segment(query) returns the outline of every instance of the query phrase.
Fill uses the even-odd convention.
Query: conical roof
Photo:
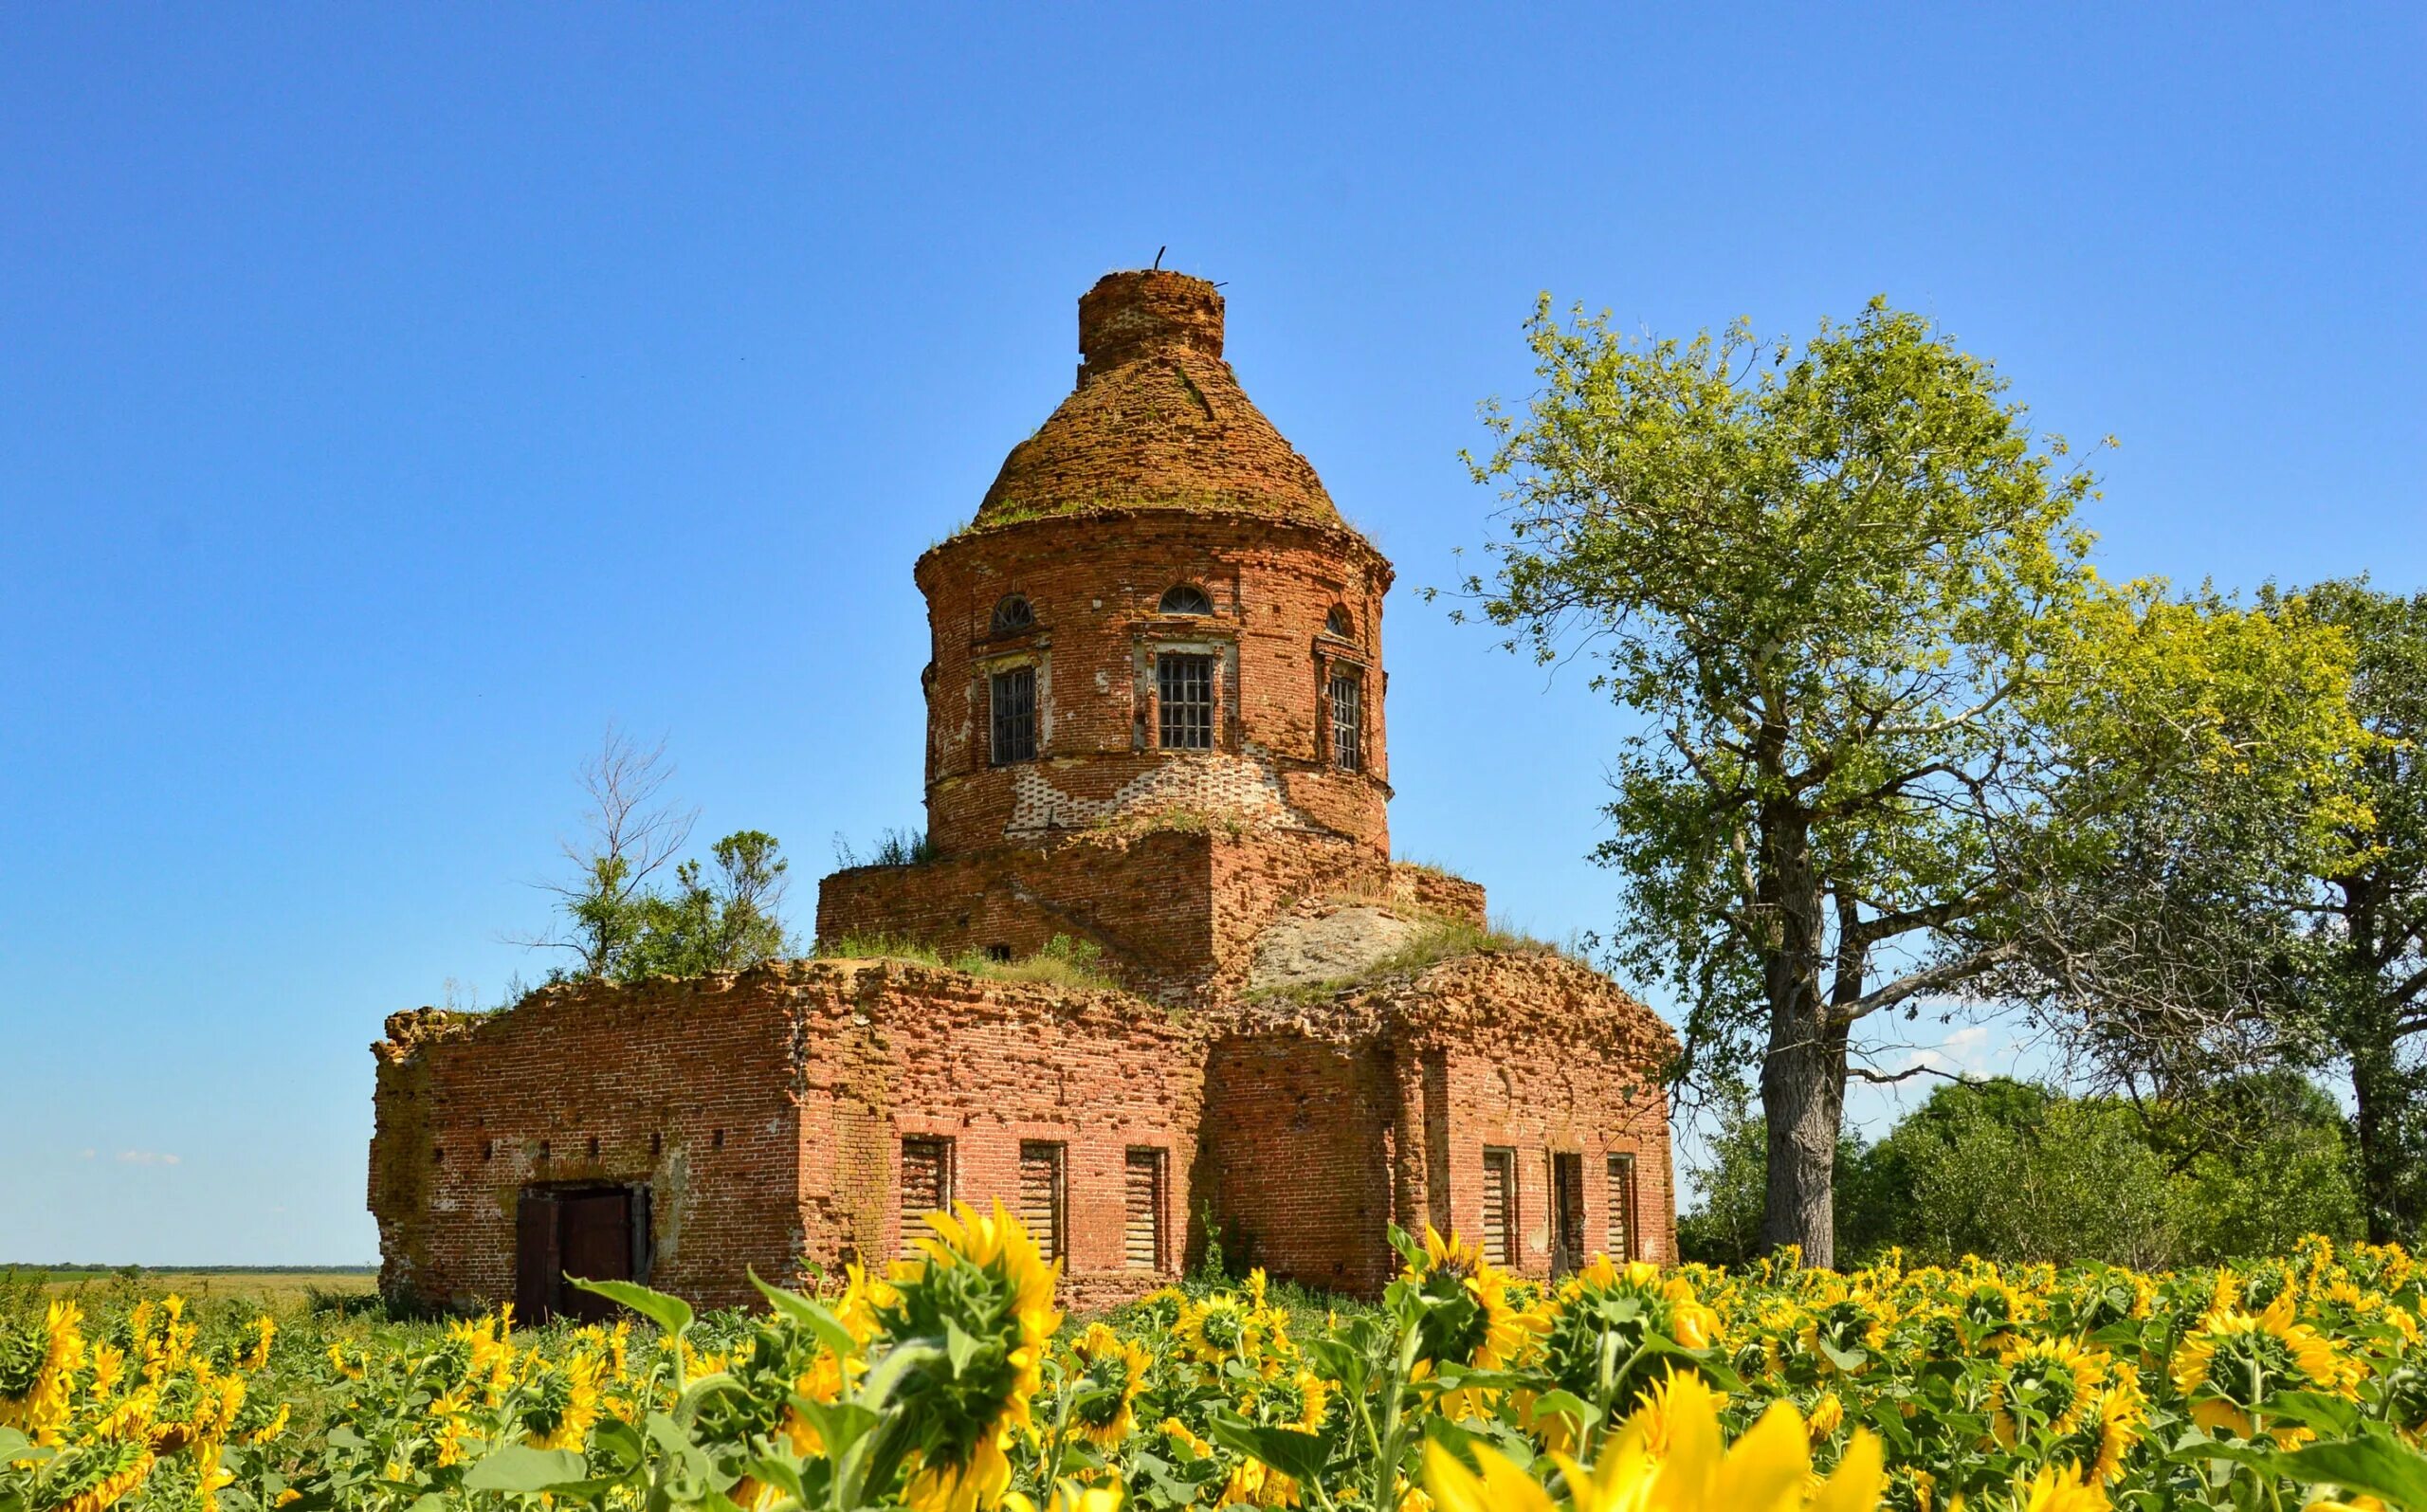
[[[1216,286],[1203,280],[1160,269],[1106,274],[1079,301],[1081,362],[1076,389],[1034,435],[1013,449],[979,508],[974,524],[982,527],[1036,516],[1121,507],[1167,507],[1251,512],[1337,525],[1341,519],[1314,470],[1250,401],[1222,355],[1224,301]]]

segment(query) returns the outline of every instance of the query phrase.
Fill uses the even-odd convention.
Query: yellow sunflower
[[[1409,1265],[1400,1279],[1431,1303],[1420,1325],[1419,1359],[1436,1369],[1447,1364],[1480,1370],[1504,1370],[1529,1355],[1547,1326],[1541,1315],[1511,1301],[1510,1276],[1485,1261],[1478,1247],[1462,1244],[1454,1232],[1446,1238],[1428,1225],[1421,1262]],[[1497,1393],[1462,1389],[1445,1393],[1439,1399],[1439,1410],[1453,1420],[1486,1411]]]
[[[2108,1358],[2102,1352],[2061,1338],[2011,1343],[2002,1354],[2003,1371],[1993,1418],[1993,1436],[2001,1447],[2014,1448],[2018,1437],[2017,1411],[2028,1408],[2044,1420],[2050,1431],[2059,1437],[2074,1433],[2088,1420],[2096,1404],[2095,1394],[2108,1377]]]
[[[1080,1435],[1100,1448],[1110,1449],[1123,1442],[1135,1429],[1134,1402],[1144,1387],[1152,1360],[1146,1350],[1138,1342],[1121,1338],[1113,1329],[1100,1321],[1089,1325],[1072,1349],[1079,1366],[1068,1389],[1087,1394],[1072,1406],[1071,1420]]]
[[[2060,1466],[2042,1466],[2029,1483],[2016,1483],[2010,1504],[2016,1512],[2108,1512],[2110,1503],[2097,1482],[2086,1480],[2077,1466],[2067,1465]]]
[[[37,1443],[51,1444],[68,1413],[74,1374],[84,1358],[81,1308],[73,1302],[55,1300],[49,1303],[42,1323],[34,1329],[0,1330],[0,1427],[14,1427],[26,1430]]]
[[[1885,1477],[1881,1446],[1869,1432],[1857,1432],[1834,1474],[1815,1484],[1804,1428],[1791,1404],[1777,1402],[1734,1446],[1724,1448],[1714,1394],[1695,1376],[1679,1376],[1672,1385],[1667,1454],[1654,1455],[1641,1431],[1630,1426],[1590,1471],[1563,1454],[1548,1456],[1566,1485],[1574,1512],[1869,1512],[1877,1505]],[[1558,1504],[1533,1476],[1488,1447],[1478,1449],[1479,1472],[1470,1470],[1436,1441],[1426,1444],[1425,1485],[1440,1512],[1559,1512]]]
[[[2176,1386],[2193,1404],[2191,1416],[2199,1427],[2250,1438],[2255,1430],[2255,1416],[2278,1389],[2316,1390],[2350,1397],[2366,1370],[2309,1327],[2293,1321],[2292,1298],[2288,1290],[2257,1315],[2229,1308],[2211,1312],[2179,1348],[2171,1365]],[[2307,1433],[2289,1429],[2276,1431],[2279,1440]]]
[[[1189,1357],[1201,1365],[1217,1366],[1232,1359],[1258,1363],[1263,1352],[1265,1323],[1257,1307],[1232,1291],[1217,1291],[1197,1302],[1184,1303],[1171,1329],[1175,1339]]]
[[[139,1440],[105,1438],[89,1440],[68,1448],[43,1466],[38,1491],[42,1503],[59,1512],[101,1512],[144,1483],[156,1460],[151,1450]]]
[[[560,1368],[538,1376],[535,1401],[524,1409],[520,1417],[527,1444],[541,1449],[581,1449],[601,1412],[600,1383],[609,1367],[604,1356],[577,1352],[567,1357]]]
[[[1670,1424],[1676,1411],[1680,1379],[1690,1380],[1693,1386],[1685,1389],[1683,1400],[1688,1412],[1698,1412],[1706,1405],[1714,1412],[1724,1406],[1728,1396],[1696,1375],[1669,1371],[1651,1385],[1621,1427],[1639,1436],[1647,1451],[1655,1458],[1665,1458],[1670,1451],[1671,1440]]]
[[[1012,1478],[1005,1448],[1013,1433],[1030,1426],[1046,1347],[1062,1320],[1052,1302],[1059,1265],[1044,1262],[1032,1239],[997,1200],[991,1214],[982,1215],[965,1203],[926,1219],[936,1235],[919,1242],[925,1259],[900,1265],[892,1284],[894,1299],[876,1313],[884,1332],[901,1345],[918,1341],[931,1353],[905,1374],[892,1399],[910,1433],[910,1478],[902,1497],[916,1512],[963,1512],[999,1504]],[[959,1335],[949,1352],[945,1339]]]

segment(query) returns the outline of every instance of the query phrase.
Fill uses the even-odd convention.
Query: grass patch
[[[957,971],[994,980],[1059,986],[1083,990],[1122,990],[1120,984],[1102,969],[1102,948],[1093,942],[1057,934],[1033,955],[1009,960],[995,959],[979,951],[965,951],[950,956],[928,944],[909,938],[881,935],[847,935],[831,942],[819,941],[816,952],[818,958],[899,960]]]

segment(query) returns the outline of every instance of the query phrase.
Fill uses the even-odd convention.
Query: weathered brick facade
[[[1082,300],[1080,385],[1036,435],[1014,449],[971,526],[921,556],[915,576],[929,604],[927,808],[935,860],[837,872],[820,889],[817,936],[1024,957],[1058,938],[1093,942],[1121,992],[1035,986],[895,959],[789,961],[697,980],[553,988],[499,1015],[395,1014],[378,1060],[370,1189],[389,1289],[444,1303],[549,1299],[564,1257],[625,1264],[575,1207],[630,1226],[629,1271],[704,1303],[746,1302],[747,1276],[898,1254],[906,1219],[938,1195],[1023,1207],[1054,1230],[1071,1304],[1104,1304],[1160,1284],[1202,1253],[1212,1225],[1228,1255],[1311,1284],[1370,1293],[1392,1269],[1387,1224],[1489,1232],[1514,1268],[1538,1276],[1610,1244],[1656,1261],[1674,1254],[1667,1107],[1650,1071],[1674,1046],[1665,1025],[1602,976],[1542,949],[1484,949],[1310,989],[1250,990],[1261,941],[1348,907],[1479,926],[1485,899],[1472,883],[1389,861],[1380,620],[1391,567],[1340,518],[1312,469],[1249,402],[1222,355],[1221,296],[1201,281],[1153,271],[1109,275]]]

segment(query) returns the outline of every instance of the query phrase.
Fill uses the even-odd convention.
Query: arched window
[[[1354,637],[1353,622],[1345,606],[1334,605],[1326,616],[1324,628],[1329,634],[1345,639]]]
[[[1204,591],[1192,585],[1180,584],[1168,589],[1160,602],[1160,611],[1164,614],[1211,616],[1214,611],[1213,602]]]
[[[997,635],[1013,633],[1032,628],[1035,622],[1034,610],[1025,596],[1016,593],[1004,597],[994,610],[990,632]]]

